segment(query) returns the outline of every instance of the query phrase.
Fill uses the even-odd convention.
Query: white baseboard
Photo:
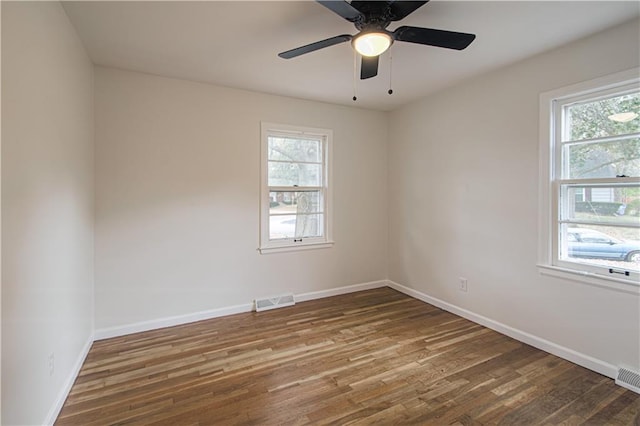
[[[89,338],[83,347],[70,373],[67,377],[53,405],[50,409],[44,422],[43,425],[53,425],[55,422],[67,398],[85,360],[94,341],[94,336],[90,334]]]
[[[301,302],[324,298],[367,290],[378,288],[387,287],[389,283],[385,280],[379,280],[370,282],[352,285],[335,288],[326,290],[304,293],[295,296],[296,302]]]
[[[387,283],[388,287],[392,288],[402,293],[450,312],[522,342],[601,374],[615,379],[617,372],[617,367],[603,361],[557,344],[548,340],[514,328],[494,320],[459,307],[398,283],[388,280]]]
[[[241,313],[251,312],[253,309],[253,303],[249,303],[233,306],[220,308],[204,311],[146,321],[120,326],[99,329],[94,332],[95,340],[101,340],[151,330],[179,325],[225,316]]]
[[[94,340],[101,340],[122,336],[139,332],[148,331],[166,327],[176,326],[198,321],[236,314],[250,312],[255,308],[252,302],[244,304],[220,308],[188,314],[151,320],[120,326],[98,329],[94,332]],[[388,285],[386,280],[375,281],[330,289],[299,294],[294,296],[296,302],[300,302],[361,291],[371,289],[385,287]]]

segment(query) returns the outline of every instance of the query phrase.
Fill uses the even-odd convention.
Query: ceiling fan
[[[351,41],[355,50],[362,55],[360,79],[367,79],[377,75],[378,69],[379,55],[388,49],[394,41],[408,42],[458,50],[463,50],[475,39],[475,35],[471,34],[434,29],[409,26],[401,26],[393,31],[385,29],[392,23],[403,19],[429,1],[398,1],[394,0],[380,1],[364,1],[354,0],[350,2],[339,0],[316,0],[322,5],[343,18],[353,23],[360,33],[354,35],[343,34],[283,52],[278,54],[281,58],[288,59],[348,41]]]

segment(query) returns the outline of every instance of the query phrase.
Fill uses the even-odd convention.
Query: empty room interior
[[[1,425],[77,424],[548,424],[634,425],[640,420],[640,4],[636,1],[355,1],[1,1]]]

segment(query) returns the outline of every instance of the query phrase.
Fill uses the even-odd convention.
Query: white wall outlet
[[[55,357],[54,353],[50,353],[48,357],[48,362],[49,374],[51,377],[54,373],[55,363]]]
[[[459,290],[463,292],[467,292],[468,288],[468,281],[466,278],[460,277],[459,280]]]

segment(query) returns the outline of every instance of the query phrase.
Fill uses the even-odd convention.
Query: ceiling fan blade
[[[367,79],[373,77],[377,75],[378,71],[379,56],[370,57],[362,56],[361,67],[361,74],[360,79]]]
[[[473,34],[454,32],[442,30],[417,27],[407,26],[401,26],[394,31],[393,34],[395,40],[420,44],[459,50],[463,50],[477,37]]]
[[[278,56],[285,59],[289,59],[308,53],[324,48],[328,47],[348,41],[352,39],[352,35],[345,34],[326,39],[321,41],[316,42],[303,46],[279,53]]]
[[[392,16],[391,21],[398,21],[404,18],[428,2],[429,0],[424,1],[396,1],[390,4],[390,9]]]
[[[347,20],[353,23],[363,17],[363,14],[358,10],[345,1],[341,0],[315,0],[320,4]]]

